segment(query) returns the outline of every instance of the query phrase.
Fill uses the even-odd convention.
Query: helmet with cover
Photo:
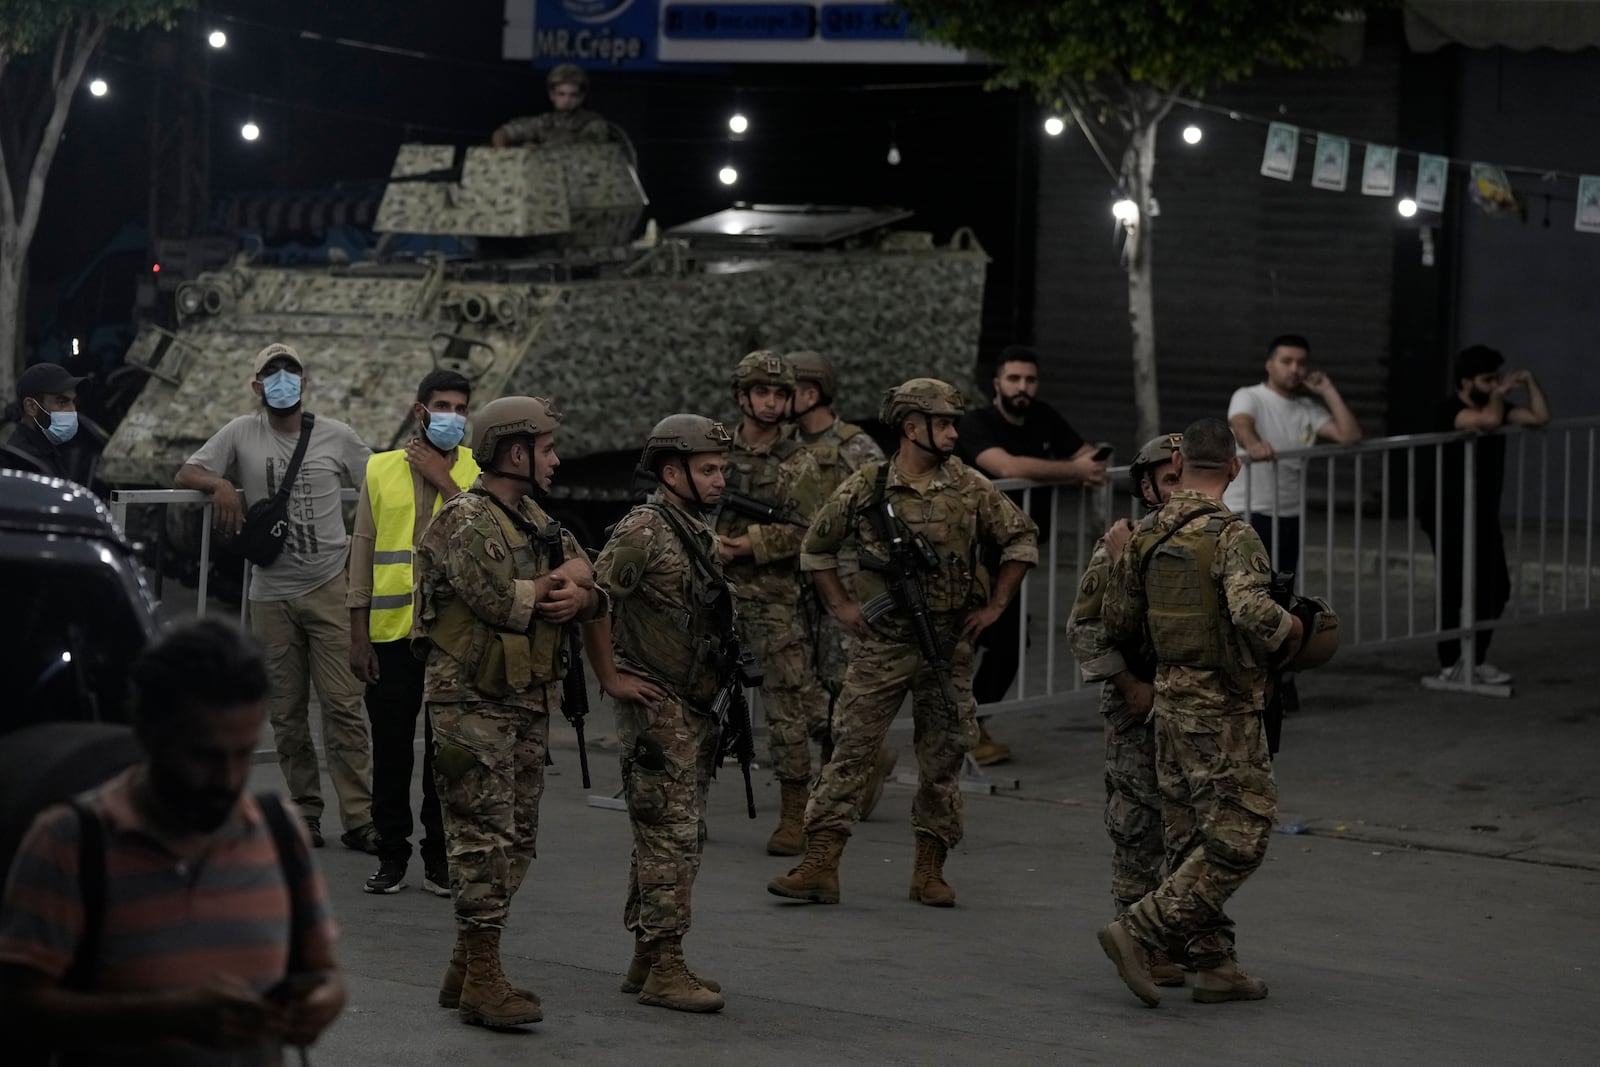
[[[759,384],[774,385],[792,391],[796,384],[795,368],[784,357],[770,350],[757,350],[747,354],[738,363],[731,378],[731,383],[735,391],[742,391]]]
[[[689,413],[679,413],[662,418],[652,430],[641,455],[641,467],[647,471],[654,471],[657,462],[662,456],[686,458],[691,455],[710,452],[724,453],[729,450],[732,438],[722,423],[701,415]]]
[[[496,447],[502,440],[512,437],[534,437],[558,430],[563,416],[548,399],[528,396],[506,396],[491,401],[473,415],[471,443],[473,457],[486,471],[493,462]]]
[[[572,84],[578,86],[580,91],[587,92],[589,85],[589,79],[586,71],[574,64],[568,63],[562,63],[551,69],[547,76],[547,87],[552,89],[556,86],[562,84]]]
[[[809,382],[814,383],[821,394],[823,403],[831,402],[835,395],[836,383],[833,365],[827,357],[818,352],[806,350],[786,354],[784,358],[792,366],[797,383]]]
[[[1288,671],[1301,671],[1320,667],[1331,659],[1338,648],[1340,633],[1340,618],[1326,599],[1318,597],[1296,597],[1294,604],[1289,610],[1302,621],[1303,637],[1300,647],[1282,668]]]
[[[938,416],[960,417],[965,409],[964,397],[958,389],[943,381],[931,378],[914,378],[884,392],[879,413],[880,420],[889,425],[898,428],[904,418],[910,415],[919,414],[931,417]]]

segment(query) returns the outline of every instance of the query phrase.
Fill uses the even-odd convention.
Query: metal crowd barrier
[[[1282,464],[1301,463],[1303,476],[1293,510],[1300,515],[1297,585],[1303,594],[1325,596],[1342,616],[1342,648],[1377,648],[1454,638],[1462,641],[1461,660],[1473,664],[1480,636],[1498,628],[1595,608],[1596,466],[1600,416],[1556,420],[1541,429],[1510,428],[1495,434],[1452,432],[1376,438],[1348,446],[1319,446],[1279,453],[1273,460],[1246,464],[1239,481],[1274,477]],[[1020,494],[1026,511],[1038,493],[1048,493],[1051,535],[1022,587],[1022,611],[1031,640],[1021,644],[1017,681],[1008,699],[981,708],[985,715],[1051,706],[1076,697],[1085,689],[1064,635],[1079,576],[1111,517],[1143,512],[1127,493],[1126,467],[1109,470],[1108,486],[1093,490],[1010,478],[995,485]],[[1506,447],[1504,482],[1499,508],[1512,594],[1499,619],[1478,619],[1475,601],[1478,548],[1474,513],[1484,505],[1472,490],[1484,442],[1502,436]],[[1462,587],[1460,625],[1445,628],[1442,590],[1420,509],[1428,509],[1435,531],[1460,530]],[[1422,680],[1427,687],[1502,696],[1511,688],[1478,682],[1468,670],[1459,681],[1443,681],[1435,668]],[[1459,515],[1447,512],[1445,444],[1460,449]],[[1284,534],[1274,518],[1264,539],[1274,559]],[[1419,474],[1432,496],[1418,501]]]

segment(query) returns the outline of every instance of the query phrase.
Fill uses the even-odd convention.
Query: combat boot
[[[914,868],[909,892],[910,898],[926,905],[937,907],[953,907],[955,902],[955,891],[943,878],[943,866],[948,850],[944,842],[929,834],[917,833],[915,837],[916,848]]]
[[[680,938],[670,937],[655,942],[656,950],[655,959],[648,972],[638,998],[638,1003],[689,1012],[714,1012],[723,1008],[725,1002],[719,993],[708,988],[689,971],[684,961]]]
[[[1192,990],[1192,1000],[1203,1003],[1219,1003],[1238,1000],[1263,1000],[1268,994],[1267,984],[1262,980],[1248,976],[1240,969],[1236,960],[1228,959],[1214,969],[1197,971],[1195,984]]]
[[[895,749],[886,743],[881,747],[874,765],[866,780],[859,816],[861,820],[867,819],[875,809],[882,797],[885,785],[896,764],[898,755]]]
[[[438,1003],[440,1007],[454,1010],[458,1008],[466,971],[466,948],[462,933],[458,931],[450,960],[442,980],[438,997]],[[533,991],[517,988],[516,992],[536,1006],[542,1005],[540,999]]]
[[[494,929],[476,929],[463,933],[466,955],[465,977],[460,994],[458,1011],[465,1023],[493,1028],[507,1028],[536,1023],[543,1019],[540,1006],[511,987],[502,970],[499,949],[501,931]]]
[[[780,822],[766,843],[766,850],[769,855],[794,856],[802,853],[805,844],[804,819],[808,795],[808,787],[806,782],[793,782],[785,780],[780,782],[781,794]]]
[[[1127,929],[1122,921],[1116,920],[1097,931],[1097,938],[1105,954],[1116,966],[1119,975],[1130,990],[1148,1006],[1155,1007],[1160,1004],[1161,996],[1151,977],[1143,948]]]
[[[656,959],[658,942],[654,941],[647,941],[636,935],[634,952],[625,976],[619,988],[621,992],[628,994],[636,994],[640,992]],[[721,992],[720,984],[711,979],[695,974],[695,979],[704,987],[714,993]]]
[[[777,896],[817,903],[836,904],[840,898],[838,868],[846,836],[839,831],[822,830],[808,835],[806,849],[802,862],[789,872],[770,881],[767,890]]]
[[[1182,965],[1173,961],[1166,953],[1157,951],[1147,953],[1148,969],[1156,986],[1179,987],[1185,985],[1185,973]]]

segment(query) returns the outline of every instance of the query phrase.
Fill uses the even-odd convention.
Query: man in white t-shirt
[[[1229,403],[1228,418],[1242,454],[1252,462],[1225,492],[1224,503],[1237,513],[1245,514],[1267,547],[1276,571],[1295,572],[1299,562],[1303,460],[1294,459],[1272,462],[1279,452],[1301,450],[1323,440],[1349,445],[1362,440],[1362,430],[1330,379],[1320,371],[1309,371],[1310,345],[1303,336],[1284,334],[1269,342],[1264,383],[1238,389]]]
[[[350,668],[350,616],[345,606],[348,539],[340,497],[342,487],[361,485],[371,450],[346,423],[321,415],[312,421],[306,451],[288,497],[289,530],[281,553],[271,565],[254,568],[249,592],[251,629],[265,649],[271,683],[268,710],[283,775],[317,847],[322,846],[320,775],[309,723],[309,688],[315,685],[321,709],[324,748],[338,800],[345,847],[377,854],[377,837],[371,819],[370,743],[363,705],[363,687]],[[177,473],[175,487],[211,493],[216,524],[225,539],[239,534],[247,506],[275,494],[291,461],[303,426],[302,398],[308,378],[301,356],[287,344],[271,343],[254,359],[252,388],[265,410],[232,419],[187,460]]]

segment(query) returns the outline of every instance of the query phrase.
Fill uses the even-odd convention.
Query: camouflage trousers
[[[1168,856],[1183,857],[1160,884],[1129,908],[1124,920],[1140,943],[1187,961],[1198,969],[1212,969],[1234,956],[1234,925],[1222,909],[1229,898],[1264,861],[1277,804],[1277,792],[1262,724],[1257,714],[1191,715],[1159,711],[1156,720],[1157,771],[1162,794]]]
[[[932,835],[952,847],[962,839],[963,827],[959,776],[964,756],[977,742],[978,732],[971,690],[974,661],[973,647],[965,641],[958,643],[947,666],[952,692],[944,694],[938,674],[925,662],[914,643],[877,637],[860,640],[851,659],[834,713],[832,754],[810,791],[805,827],[807,834],[823,830],[850,833],[884,739],[908,692],[913,700],[914,748],[918,763],[919,787],[912,803],[913,830]],[[953,699],[956,713],[954,723],[950,712]]]
[[[691,895],[706,840],[705,805],[715,754],[715,728],[711,719],[670,698],[658,707],[628,702],[617,707],[617,726],[623,785],[633,838],[623,925],[646,941],[687,934],[691,923]]]
[[[1105,717],[1105,828],[1113,844],[1112,893],[1119,915],[1160,884],[1164,851],[1162,801],[1157,773],[1155,731],[1151,725],[1142,725],[1119,731],[1114,728],[1110,717]]]
[[[770,761],[778,780],[808,782],[812,776],[811,741],[822,742],[827,736],[829,698],[819,679],[815,649],[803,615],[797,603],[741,598],[738,603],[739,616],[766,677],[760,692],[769,735]]]
[[[499,929],[505,926],[511,899],[519,889],[536,854],[539,803],[542,795],[550,714],[559,710],[560,684],[545,687],[545,709],[521,708],[490,702],[429,702],[426,708],[433,722],[435,779],[442,809],[448,865],[457,922],[462,929]]]

